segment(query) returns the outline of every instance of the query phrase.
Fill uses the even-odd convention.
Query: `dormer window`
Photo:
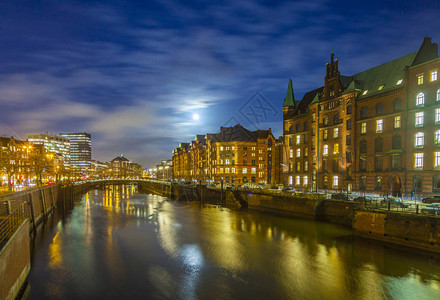
[[[368,92],[368,90],[364,90],[366,91],[363,91],[362,95],[366,95]]]
[[[383,83],[382,85],[379,86],[378,91],[381,91],[384,87]]]
[[[397,85],[398,85],[402,84],[403,80],[404,79],[399,79],[396,84]]]

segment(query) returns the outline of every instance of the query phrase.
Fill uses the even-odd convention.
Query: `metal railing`
[[[0,249],[4,244],[11,237],[23,222],[23,221],[29,217],[28,208],[28,204],[24,202],[19,205],[20,206],[8,215],[1,218],[0,221]]]

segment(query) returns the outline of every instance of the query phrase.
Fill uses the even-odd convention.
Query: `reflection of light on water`
[[[49,262],[49,266],[52,268],[60,267],[61,263],[62,263],[62,259],[61,244],[62,240],[60,237],[59,232],[57,232],[50,245],[49,246],[49,255],[50,257]]]
[[[184,299],[197,299],[195,292],[200,271],[204,264],[204,259],[202,254],[198,245],[194,244],[192,245],[185,245],[181,248],[180,252],[181,260],[187,268],[187,272],[181,285],[181,293]]]

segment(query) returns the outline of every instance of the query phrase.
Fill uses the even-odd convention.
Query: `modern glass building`
[[[72,169],[82,172],[87,172],[91,170],[91,134],[84,132],[77,133],[60,133],[60,136],[67,138],[70,142],[70,165]]]
[[[64,166],[69,169],[70,165],[70,142],[68,138],[57,135],[53,135],[37,133],[28,133],[27,136],[28,142],[35,145],[43,145],[48,153],[53,153],[58,154],[62,156],[64,161]]]

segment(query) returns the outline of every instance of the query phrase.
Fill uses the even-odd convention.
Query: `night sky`
[[[332,50],[338,58],[341,74],[350,75],[418,50],[425,36],[433,37],[433,42],[440,42],[440,1],[366,1],[363,5],[353,1],[95,1],[15,1],[0,1],[0,135],[26,139],[26,133],[51,133],[87,131],[92,134],[93,159],[107,161],[122,153],[131,160],[148,167],[172,156],[171,151],[182,142],[189,142],[195,135],[218,131],[219,127],[241,123],[250,129],[271,127],[276,137],[282,134],[282,106],[289,78],[292,78],[296,100],[306,92],[323,85],[326,63]],[[259,114],[258,118],[248,114],[250,110]],[[193,114],[200,114],[200,120],[193,120]]]

